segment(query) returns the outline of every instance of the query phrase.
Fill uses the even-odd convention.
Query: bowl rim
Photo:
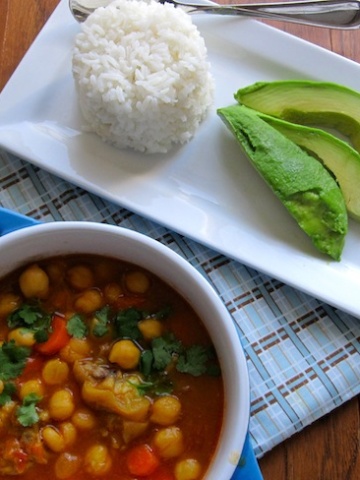
[[[233,391],[240,404],[235,404],[234,398],[226,399],[224,419],[221,434],[224,438],[217,448],[206,478],[208,480],[229,480],[234,472],[241,455],[248,429],[250,414],[250,393],[248,369],[238,330],[227,309],[214,288],[204,276],[181,255],[160,242],[142,233],[114,225],[87,221],[64,221],[42,223],[21,228],[8,233],[0,238],[0,259],[6,255],[6,249],[14,250],[22,255],[22,260],[1,272],[1,277],[21,266],[37,259],[64,254],[70,249],[70,253],[86,253],[90,250],[98,250],[97,239],[107,240],[111,243],[120,239],[129,243],[133,242],[134,252],[141,245],[141,253],[140,258],[144,258],[148,253],[152,253],[152,263],[155,259],[161,259],[164,264],[158,264],[155,270],[142,263],[137,264],[150,270],[169,284],[179,290],[179,285],[170,283],[166,276],[165,269],[172,265],[182,270],[185,280],[180,287],[180,293],[191,303],[191,289],[200,289],[206,300],[210,302],[213,314],[220,319],[225,333],[225,341],[221,350],[226,352],[226,358],[218,354],[220,363],[227,375],[224,379],[224,388]],[[49,235],[61,236],[62,247],[49,254],[37,250]],[[74,249],[69,245],[77,240],[73,238],[69,239],[69,232],[73,236],[82,236],[86,233],[87,237],[85,252],[82,248]],[[213,325],[212,330],[198,311],[215,345],[219,345],[219,337]],[[114,257],[129,261],[114,251]],[[108,254],[98,252],[94,254],[110,256]],[[36,258],[32,256],[34,251],[38,251]],[[51,245],[46,245],[46,249],[51,251]],[[227,456],[227,464],[222,463]],[[24,245],[28,246],[24,253]],[[130,263],[136,264],[133,259]],[[235,378],[235,382],[230,379]]]

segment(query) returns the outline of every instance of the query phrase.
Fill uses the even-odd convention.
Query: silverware
[[[226,5],[194,3],[176,0],[157,0],[162,4],[169,3],[182,7],[188,13],[203,13],[223,15],[234,15],[282,21],[336,29],[352,29],[359,28],[360,24],[360,2],[356,0],[310,0],[290,2]],[[77,21],[82,22],[97,8],[101,6],[106,6],[114,0],[69,0],[69,6],[72,13]]]

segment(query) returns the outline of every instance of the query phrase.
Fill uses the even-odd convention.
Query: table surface
[[[265,480],[354,480],[360,478],[360,431],[359,398],[355,398],[301,432],[281,444],[263,457],[259,462]],[[0,91],[2,90],[34,39],[58,4],[60,0],[0,0]],[[275,22],[267,22],[275,27],[305,39],[360,63],[360,31],[341,31]]]

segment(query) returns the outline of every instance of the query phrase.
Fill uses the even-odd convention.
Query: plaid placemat
[[[201,272],[217,291],[239,328],[248,364],[251,384],[251,407],[250,434],[255,453],[258,458],[284,440],[360,392],[360,321],[288,286],[144,218],[87,192],[5,152],[0,151],[0,205],[42,221],[86,220],[114,224],[140,232],[161,242],[179,254]]]

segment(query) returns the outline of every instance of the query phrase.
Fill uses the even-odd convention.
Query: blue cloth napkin
[[[248,364],[251,384],[251,408],[250,431],[251,440],[258,458],[281,442],[359,393],[360,389],[360,320],[333,308],[278,281],[233,260],[114,204],[110,203],[5,152],[0,151],[0,205],[44,222],[53,221],[86,220],[114,224],[140,232],[161,242],[185,258],[214,286],[239,328]]]

